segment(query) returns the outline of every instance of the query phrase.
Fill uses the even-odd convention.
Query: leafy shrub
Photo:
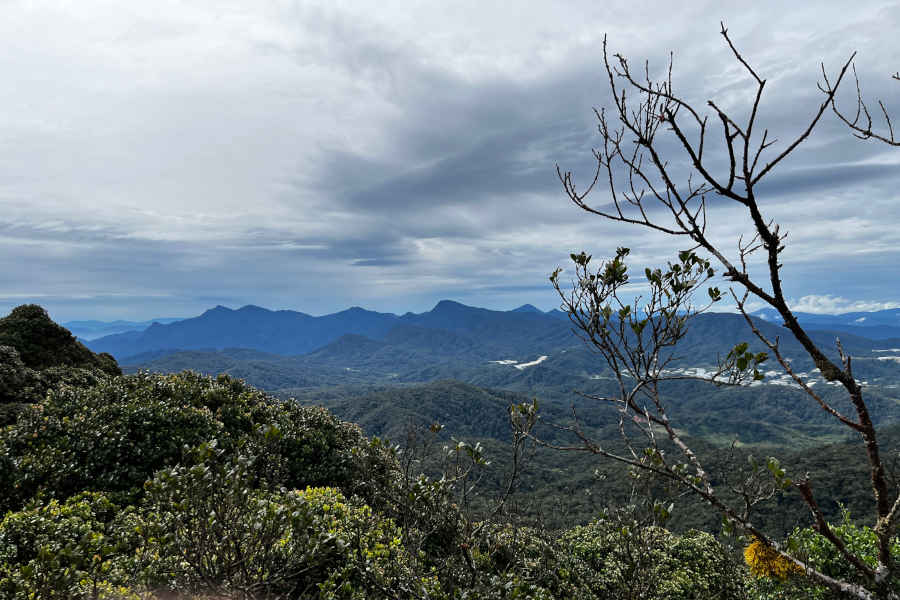
[[[6,500],[7,507],[17,508],[38,493],[60,500],[84,490],[101,491],[131,496],[139,492],[144,481],[157,470],[180,460],[183,446],[199,444],[218,435],[222,429],[208,409],[189,399],[172,394],[167,380],[139,377],[105,380],[90,388],[63,387],[50,393],[45,401],[28,407],[19,415],[17,421],[2,433],[5,450],[16,464],[13,485]]]
[[[510,524],[502,524],[486,528],[480,533],[472,550],[472,569],[477,575],[474,579],[473,597],[486,598],[517,598],[532,600],[559,598],[576,598],[588,600],[598,597],[590,587],[591,580],[579,577],[581,570],[574,566],[578,559],[559,545],[554,537],[542,531],[529,527],[517,527]]]
[[[692,530],[678,536],[657,525],[647,525],[617,514],[611,518],[603,518],[566,532],[562,539],[565,548],[584,563],[574,563],[582,570],[580,577],[591,581],[591,587],[605,598],[649,599],[660,598],[683,600],[715,597],[723,600],[743,598],[745,594],[745,575],[740,565],[732,559],[728,550],[709,534]]]
[[[15,422],[20,414],[27,408],[28,404],[26,403],[21,403],[13,402],[11,403],[0,403],[0,429]],[[0,472],[0,480],[3,480],[3,474]],[[0,464],[4,463],[2,457],[0,457]]]
[[[257,416],[247,437],[247,450],[266,456],[267,460],[258,466],[259,476],[272,484],[289,488],[301,488],[309,486],[324,486],[340,488],[347,495],[358,495],[371,503],[384,495],[379,491],[395,483],[397,475],[395,457],[389,449],[377,441],[369,441],[357,425],[339,420],[323,407],[303,407],[293,402],[282,402],[267,397],[264,405],[265,411]]]
[[[811,567],[835,579],[852,583],[871,585],[869,581],[862,581],[858,573],[826,538],[811,528],[797,529],[789,536],[787,543],[792,553],[802,559]],[[841,524],[831,526],[832,531],[844,542],[847,549],[874,570],[877,566],[877,538],[872,528],[853,523],[849,512],[844,510]],[[842,597],[827,589],[813,584],[803,577],[784,580],[776,578],[763,579],[756,582],[756,587],[769,595],[798,593],[802,588],[804,596],[811,599],[836,599]],[[890,549],[895,561],[900,561],[900,541],[894,536]],[[890,582],[889,593],[900,594],[900,583],[895,579]]]
[[[180,590],[216,592],[246,597],[334,598],[409,598],[434,597],[440,592],[434,578],[419,578],[412,573],[399,531],[391,520],[379,516],[366,506],[353,506],[334,488],[307,488],[302,491],[254,491],[252,482],[258,458],[244,454],[231,458],[213,443],[198,449],[199,462],[193,466],[179,466],[161,471],[147,484],[148,496],[146,536],[155,556],[166,557],[157,564],[156,585],[169,580]]]
[[[37,381],[35,388],[37,395],[36,401],[44,400],[47,391],[59,389],[64,386],[84,389],[98,385],[102,381],[109,379],[109,375],[100,369],[94,368],[85,368],[66,366],[53,366],[37,372]]]
[[[18,415],[24,408],[20,405],[42,401],[49,390],[67,386],[85,388],[93,386],[110,376],[108,372],[95,365],[89,367],[67,366],[53,366],[40,370],[31,369],[25,365],[16,349],[11,346],[0,346],[0,426],[13,423]]]
[[[37,378],[35,371],[26,367],[16,349],[10,346],[0,345],[0,404],[28,401],[25,397],[25,390],[33,386]]]
[[[62,499],[84,490],[104,491],[126,504],[136,502],[143,483],[159,469],[179,463],[186,449],[217,438],[221,447],[234,450],[240,447],[267,454],[268,461],[258,464],[258,479],[271,487],[284,486],[294,488],[316,485],[336,486],[350,493],[389,484],[393,468],[390,455],[369,444],[357,426],[342,422],[322,408],[306,408],[274,399],[238,380],[225,376],[213,378],[187,372],[177,375],[140,374],[93,381],[93,387],[77,387],[66,384],[48,393],[46,400],[23,409],[14,424],[0,432],[0,449],[15,466],[10,487],[0,489],[0,510],[18,508],[37,494]]]
[[[128,563],[122,559],[135,553],[135,539],[121,534],[116,525],[119,508],[102,495],[85,493],[61,502],[54,500],[17,512],[7,514],[0,525],[0,596],[13,600],[38,598],[45,600],[80,598],[138,598],[129,588],[133,575],[123,567]]]

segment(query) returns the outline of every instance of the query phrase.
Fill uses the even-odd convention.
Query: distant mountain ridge
[[[337,362],[351,358],[354,363],[379,354],[385,361],[402,347],[401,356],[417,353],[421,356],[466,357],[482,360],[499,360],[537,353],[542,354],[578,343],[566,314],[556,310],[543,312],[529,304],[507,312],[469,306],[449,300],[441,300],[428,312],[399,315],[371,311],[358,307],[318,317],[291,310],[274,311],[250,304],[235,310],[218,305],[198,316],[166,324],[155,322],[143,331],[130,331],[87,341],[87,345],[96,352],[108,352],[120,360],[139,355],[158,355],[177,350],[213,350],[228,348],[242,348],[286,356],[323,352]],[[895,317],[900,321],[900,310],[832,316],[801,314],[801,320],[810,331],[823,330],[831,332],[820,336],[826,345],[831,346],[835,332],[840,332],[845,345],[869,346],[857,338],[888,340],[893,330],[887,324]],[[740,337],[747,337],[746,325],[738,315],[708,314],[695,321],[696,335],[680,347],[695,345],[706,346],[710,336],[721,338],[725,328]],[[771,313],[759,311],[759,323],[773,336],[783,332]],[[867,327],[851,324],[870,317],[877,326]],[[343,340],[340,348],[325,349],[345,336],[362,336]],[[878,335],[864,335],[871,329],[878,329]],[[900,338],[900,326],[895,337]]]
[[[362,336],[374,340],[392,340],[409,337],[430,337],[445,347],[457,342],[460,350],[471,350],[476,341],[485,352],[502,352],[514,349],[545,347],[548,343],[557,344],[571,337],[568,324],[529,305],[510,311],[496,311],[468,306],[444,299],[430,311],[418,314],[410,313],[400,316],[390,313],[381,313],[354,307],[337,313],[316,317],[301,312],[286,310],[273,311],[252,305],[235,310],[220,306],[208,310],[199,316],[167,324],[154,323],[143,331],[130,331],[87,341],[88,346],[97,352],[107,352],[121,359],[137,355],[177,349],[184,350],[243,348],[284,355],[306,354],[322,348],[347,334]],[[436,336],[434,329],[444,332]]]
[[[356,307],[318,318],[301,312],[285,310],[273,311],[253,305],[248,305],[236,310],[220,306],[208,310],[199,316],[167,324],[155,323],[142,332],[126,332],[88,341],[88,346],[97,351],[104,351],[121,358],[143,353],[169,349],[248,348],[281,355],[303,354],[325,345],[346,333],[355,333],[369,337],[379,337],[385,334],[398,319],[396,315],[369,311]]]
[[[794,313],[802,327],[812,330],[842,332],[872,339],[900,338],[900,308],[895,308],[869,312],[858,311],[839,314],[818,314],[802,312]],[[782,317],[773,308],[764,308],[752,313],[752,315],[769,322],[782,323]]]
[[[80,340],[91,340],[110,335],[132,331],[137,332],[144,331],[154,323],[169,324],[183,319],[180,318],[158,318],[144,321],[136,321],[120,320],[110,321],[88,320],[78,320],[61,323],[61,325],[67,329]]]
[[[562,313],[531,310],[494,311],[442,300],[430,311],[400,316],[355,308],[319,318],[291,311],[271,311],[253,306],[233,310],[218,306],[198,317],[169,325],[156,325],[141,333],[130,333],[95,341],[92,347],[117,353],[126,368],[168,372],[192,369],[206,373],[229,372],[265,389],[344,383],[410,383],[452,378],[484,386],[523,388],[570,385],[573,380],[609,379],[605,362],[584,345]],[[725,313],[707,313],[692,320],[687,335],[673,351],[672,368],[711,367],[740,341],[748,341],[755,352],[765,350],[740,315]],[[900,353],[884,349],[900,347],[900,340],[873,340],[841,332],[842,346],[854,356],[857,376],[874,384],[896,381]],[[782,351],[801,372],[815,367],[801,347],[779,324],[757,319],[756,326],[770,339],[780,338]],[[834,332],[810,331],[810,336],[827,354],[836,356]]]

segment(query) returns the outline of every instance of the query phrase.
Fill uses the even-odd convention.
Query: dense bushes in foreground
[[[623,579],[616,541],[623,535],[619,521],[599,521],[559,536],[494,520],[488,524],[463,514],[454,501],[452,480],[429,479],[401,468],[396,448],[364,437],[357,426],[339,421],[326,411],[277,400],[226,376],[211,378],[188,372],[178,375],[99,376],[89,381],[62,384],[49,391],[42,401],[25,406],[0,435],[3,484],[0,497],[5,516],[0,525],[0,598],[136,598],[164,592],[244,598],[580,598],[636,597],[623,582],[627,579],[678,582],[683,588],[664,588],[666,596],[690,598],[719,583],[715,578],[727,565],[737,578],[724,597],[740,598],[742,575],[713,538],[704,538],[712,553],[683,553],[678,546],[694,538],[675,536],[661,529],[634,529],[639,533],[659,531],[655,554],[667,560],[632,565],[633,572]],[[697,580],[682,571],[703,574]]]
[[[379,440],[368,440],[357,426],[339,421],[326,411],[277,400],[227,376],[212,378],[195,374],[119,376],[93,371],[61,378],[38,403],[24,404],[0,435],[0,599],[148,598],[191,597],[228,598],[361,598],[510,599],[614,598],[730,599],[775,597],[798,590],[798,578],[755,580],[729,550],[708,533],[692,532],[676,535],[630,511],[615,510],[586,525],[556,533],[514,524],[499,511],[487,520],[458,503],[461,479],[418,476],[403,453]],[[818,569],[839,571],[841,564],[812,533],[797,532],[793,544],[805,544]],[[871,544],[870,536],[846,523],[846,534],[860,544]]]
[[[35,496],[62,499],[83,490],[102,491],[127,504],[140,499],[143,484],[158,470],[181,462],[185,450],[214,439],[223,449],[265,452],[267,461],[260,461],[255,474],[259,480],[295,488],[311,485],[330,485],[367,498],[367,488],[385,484],[390,464],[387,452],[373,450],[357,426],[341,422],[323,410],[274,401],[262,393],[228,377],[210,378],[187,373],[164,376],[143,374],[105,379],[90,387],[65,386],[50,393],[45,401],[26,407],[0,437],[4,455],[16,458],[16,468],[12,470],[12,485],[0,490],[0,508],[16,509]]]

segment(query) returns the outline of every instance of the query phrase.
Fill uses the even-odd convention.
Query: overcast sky
[[[724,19],[736,44],[767,81],[761,120],[782,143],[798,133],[817,106],[821,60],[832,73],[854,52],[864,95],[883,99],[900,122],[900,85],[889,77],[900,68],[900,4],[885,2],[792,2],[690,2],[592,1],[560,3],[460,2],[93,2],[0,2],[0,310],[27,302],[41,303],[59,320],[191,316],[217,304],[235,307],[250,303],[323,315],[353,305],[393,312],[424,311],[443,298],[504,310],[528,302],[547,310],[558,305],[546,276],[575,250],[606,256],[622,245],[632,247],[637,272],[670,259],[685,242],[587,216],[567,201],[555,174],[556,162],[584,182],[592,173],[591,148],[599,142],[592,108],[608,105],[601,41],[657,73],[673,50],[675,90],[702,108],[708,98],[744,116],[752,87],[717,32]],[[797,309],[831,311],[900,307],[900,149],[856,140],[829,115],[801,152],[772,173],[761,197],[762,209],[790,232],[784,259],[786,288]],[[735,208],[718,199],[711,208],[710,229],[730,252],[745,222]],[[608,191],[600,188],[593,202],[608,203]]]

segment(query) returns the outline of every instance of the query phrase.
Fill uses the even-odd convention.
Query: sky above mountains
[[[768,81],[760,120],[782,144],[798,133],[817,106],[821,61],[831,74],[853,53],[864,95],[882,99],[900,121],[900,84],[889,77],[900,68],[900,6],[896,3],[833,3],[691,2],[677,8],[662,2],[575,2],[511,12],[508,3],[160,2],[4,3],[0,10],[0,247],[0,310],[27,302],[41,303],[59,320],[190,316],[216,304],[238,306],[250,303],[322,315],[352,305],[397,313],[428,310],[440,297],[503,310],[528,302],[547,310],[558,304],[546,276],[580,249],[600,257],[629,245],[637,273],[672,258],[683,242],[589,217],[567,202],[555,174],[556,163],[584,182],[592,173],[591,147],[598,143],[593,107],[609,105],[601,54],[604,33],[612,49],[659,73],[673,50],[675,90],[702,107],[708,98],[740,114],[748,108],[752,84],[734,61],[718,32],[724,19],[737,46]],[[856,139],[830,115],[801,151],[771,174],[760,201],[764,210],[790,232],[783,279],[796,308],[811,313],[900,307],[900,150]],[[710,205],[710,229],[728,251],[746,229],[733,207],[720,200]],[[602,188],[594,202],[609,202]]]

